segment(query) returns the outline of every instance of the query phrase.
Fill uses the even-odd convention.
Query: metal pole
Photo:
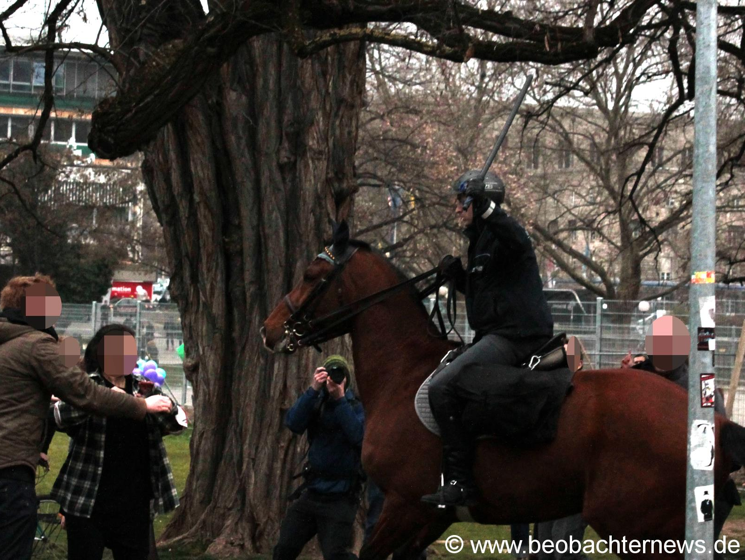
[[[702,554],[694,550],[685,552],[685,559],[705,560],[713,558],[714,534],[713,516],[710,512],[714,502],[714,472],[710,459],[714,444],[714,404],[704,403],[703,383],[713,383],[714,369],[710,349],[698,350],[698,329],[714,327],[716,222],[716,97],[717,75],[717,6],[715,0],[698,0],[697,5],[696,28],[696,47],[693,194],[691,248],[691,284],[689,290],[689,328],[691,337],[688,402],[688,445],[686,507],[686,539],[688,543],[703,542],[706,551]]]
[[[601,344],[602,338],[602,313],[603,297],[597,297],[596,300],[595,333],[596,343],[595,349],[596,355],[596,360],[597,368],[602,368]]]

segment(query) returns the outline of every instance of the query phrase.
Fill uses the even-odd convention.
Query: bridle
[[[311,346],[320,352],[320,344],[344,334],[347,322],[358,314],[398,292],[436,274],[436,280],[418,293],[420,299],[425,297],[440,287],[445,281],[436,268],[343,306],[319,318],[314,318],[315,310],[335,279],[341,274],[347,264],[358,250],[358,246],[346,246],[343,250],[339,250],[333,245],[326,248],[317,256],[333,265],[333,269],[319,281],[302,303],[297,308],[291,301],[288,294],[283,298],[283,302],[290,312],[290,316],[283,325],[285,336],[288,341],[284,351],[292,353],[301,347]],[[444,333],[444,323],[439,312],[439,305],[436,305],[439,320]]]

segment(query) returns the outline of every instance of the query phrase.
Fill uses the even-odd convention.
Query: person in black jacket
[[[293,560],[298,557],[306,543],[317,534],[324,560],[348,560],[356,558],[352,552],[354,521],[358,509],[361,486],[361,449],[364,432],[364,413],[361,405],[349,387],[351,379],[348,363],[343,357],[334,355],[327,358],[323,365],[315,370],[312,383],[288,412],[285,419],[286,426],[298,435],[308,432],[309,443],[308,463],[302,471],[306,482],[290,496],[294,503],[289,507],[281,526],[279,540],[273,551],[273,560]]]
[[[460,419],[461,413],[455,387],[459,372],[469,364],[492,364],[517,365],[551,338],[553,331],[553,320],[543,293],[543,286],[531,241],[526,231],[500,208],[506,188],[497,175],[490,172],[481,180],[479,171],[469,171],[458,179],[453,186],[457,196],[456,214],[470,242],[468,250],[468,269],[464,270],[460,259],[447,255],[439,265],[442,273],[455,279],[457,289],[465,293],[468,321],[476,333],[473,344],[433,378],[429,387],[429,398],[433,414],[439,425],[443,442],[443,484],[435,494],[424,496],[421,501],[437,505],[474,505],[476,498],[476,489],[471,470],[472,446],[463,430]]]

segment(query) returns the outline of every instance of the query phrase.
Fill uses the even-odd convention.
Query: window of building
[[[99,65],[95,63],[89,63],[84,65],[79,63],[77,70],[77,75],[79,83],[79,87],[77,91],[77,96],[95,98],[97,93],[97,78],[99,67]]]
[[[570,169],[573,164],[573,155],[569,146],[564,146],[559,149],[558,156],[558,165],[560,169]]]
[[[681,152],[680,159],[680,168],[688,168],[692,166],[693,158],[693,146],[685,146]]]
[[[672,279],[671,274],[671,272],[661,272],[660,275],[660,280],[663,281],[669,281]]]
[[[29,137],[29,130],[31,127],[31,119],[26,117],[20,117],[14,116],[10,118],[11,123],[10,130],[10,137],[18,141],[26,139]]]
[[[737,245],[739,246],[745,239],[745,226],[733,225],[728,227],[726,235],[726,244],[732,246]]]
[[[58,143],[64,143],[66,144],[73,135],[73,121],[69,119],[59,118],[54,120],[54,129],[53,142]]]
[[[571,241],[575,241],[577,237],[577,230],[576,232],[577,224],[577,220],[569,220],[568,225],[569,230],[570,228],[570,239]]]
[[[663,166],[665,156],[665,152],[663,146],[657,145],[653,151],[652,158],[652,164],[656,167]]]
[[[36,61],[33,64],[33,78],[32,83],[35,89],[43,89],[45,82],[45,63]]]
[[[78,144],[82,144],[87,145],[88,139],[88,135],[91,129],[91,125],[90,121],[75,121],[75,142]]]
[[[64,73],[66,77],[64,88],[64,92],[65,96],[72,97],[76,96],[78,83],[77,79],[76,70],[77,64],[72,61],[66,61],[64,64]]]
[[[0,91],[4,91],[6,92],[10,91],[11,77],[11,69],[12,65],[11,60],[12,59],[7,58],[3,59],[0,59]]]
[[[10,117],[2,116],[0,119],[0,139],[6,139],[10,137]]]
[[[527,168],[532,169],[539,169],[541,160],[541,151],[540,140],[536,139],[530,146],[528,151]]]
[[[17,92],[26,93],[31,92],[31,86],[33,70],[32,64],[30,60],[20,59],[13,59],[11,92]]]

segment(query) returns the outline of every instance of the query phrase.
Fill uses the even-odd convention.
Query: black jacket
[[[498,334],[511,339],[553,335],[553,320],[543,292],[542,282],[531,241],[526,231],[500,208],[496,209],[486,220],[478,218],[464,231],[470,242],[468,252],[468,268],[456,277],[457,288],[466,295],[467,314],[470,325],[476,332],[477,339],[487,334]]]

